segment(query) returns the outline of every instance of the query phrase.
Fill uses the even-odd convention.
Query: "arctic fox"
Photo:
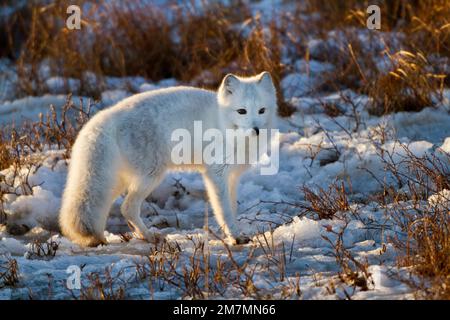
[[[243,78],[232,74],[225,76],[217,92],[191,87],[176,87],[152,91],[134,95],[95,115],[80,132],[73,147],[66,186],[64,191],[59,220],[62,233],[74,242],[83,246],[96,246],[105,242],[104,233],[109,212],[114,200],[123,193],[127,193],[120,210],[130,226],[139,237],[151,242],[158,241],[160,236],[150,231],[143,222],[140,216],[140,208],[143,201],[161,182],[166,171],[179,169],[184,170],[197,170],[203,175],[208,196],[216,219],[227,239],[235,243],[244,243],[250,241],[239,229],[235,218],[237,207],[236,194],[239,177],[249,166],[248,164],[175,164],[171,158],[171,153],[175,143],[171,137],[173,130],[183,128],[193,132],[194,122],[201,121],[204,129],[215,128],[223,132],[228,129],[242,129],[259,136],[259,129],[273,129],[277,109],[275,88],[271,76],[267,71],[255,76]]]

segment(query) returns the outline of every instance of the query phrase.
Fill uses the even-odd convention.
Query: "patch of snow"
[[[124,99],[132,95],[130,92],[123,90],[108,90],[101,93],[101,100],[103,104],[107,106],[111,106]]]
[[[449,207],[450,203],[450,190],[444,189],[438,193],[430,196],[428,199],[428,203],[432,206],[440,206],[445,209]]]

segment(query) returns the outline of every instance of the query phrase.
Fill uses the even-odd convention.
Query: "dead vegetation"
[[[397,275],[401,281],[405,282],[415,291],[418,298],[424,299],[449,299],[450,290],[450,268],[450,195],[448,191],[450,187],[450,155],[438,148],[434,154],[426,153],[421,156],[415,155],[408,146],[398,141],[397,147],[390,151],[377,144],[376,146],[378,155],[385,168],[385,173],[393,178],[390,183],[381,181],[383,192],[377,200],[380,208],[399,230],[398,235],[387,240],[398,250],[398,267],[402,268],[407,267],[411,269],[409,278]],[[326,199],[322,201],[322,207],[332,209]]]
[[[299,37],[305,37],[305,29],[309,33],[313,32],[322,41],[314,48],[300,44],[300,53],[306,60],[315,59],[333,64],[337,69],[328,75],[327,79],[316,91],[335,91],[340,89],[351,88],[372,98],[369,111],[377,115],[401,111],[416,111],[439,104],[443,87],[448,81],[448,69],[450,54],[450,2],[440,0],[414,1],[399,0],[391,1],[331,1],[311,0],[306,3],[306,9],[298,9],[298,13],[319,14],[319,18],[306,21],[292,17],[288,20],[292,25],[292,32]],[[367,31],[367,7],[375,4],[381,7],[381,31]]]
[[[163,243],[161,248],[154,248],[148,256],[146,263],[136,264],[136,269],[138,274],[141,279],[148,279],[150,288],[152,294],[157,290],[161,291],[168,288],[175,288],[184,298],[203,299],[211,297],[224,297],[230,286],[238,293],[246,297],[251,297],[256,298],[260,297],[259,292],[253,282],[254,268],[250,268],[250,263],[253,259],[254,249],[250,249],[244,262],[239,264],[235,259],[231,249],[225,242],[222,242],[225,253],[221,256],[212,258],[209,251],[208,244],[201,239],[196,239],[192,237],[187,237],[193,246],[192,252],[181,264],[182,249],[177,243],[171,244],[167,242]]]
[[[51,4],[42,6],[30,3],[11,18],[11,25],[15,25],[16,19],[23,20],[21,39],[14,38],[9,27],[4,28],[9,35],[7,43],[10,47],[20,47],[17,63],[21,94],[30,95],[47,92],[48,88],[40,72],[40,67],[43,62],[47,63],[51,73],[69,79],[78,79],[80,84],[77,93],[98,97],[105,87],[105,76],[142,76],[154,81],[169,78],[175,78],[183,82],[190,82],[211,88],[217,87],[225,72],[235,72],[244,76],[267,70],[271,72],[277,89],[284,71],[281,61],[281,44],[279,40],[279,26],[273,20],[268,35],[263,28],[258,17],[252,17],[248,8],[241,0],[227,4],[203,2],[200,8],[192,8],[188,3],[166,8],[170,13],[170,22],[161,9],[151,4],[134,1],[123,3],[96,2],[84,7],[82,25],[83,31],[71,30],[61,26],[67,17],[65,1],[56,1]],[[280,113],[286,115],[292,114],[292,109],[283,99],[282,91],[278,89]],[[80,5],[86,4],[90,1],[74,1]],[[69,90],[68,81],[64,85]],[[31,16],[27,21],[24,16]]]
[[[419,111],[427,107],[435,105],[438,101],[442,101],[442,95],[446,76],[441,74],[435,74],[430,72],[430,64],[426,58],[420,53],[415,54],[405,51],[400,51],[391,55],[387,53],[388,58],[391,65],[389,73],[381,75],[376,79],[368,93],[372,98],[370,109],[371,113],[379,115],[393,112],[406,111]]]
[[[4,288],[5,287],[12,287],[16,286],[19,282],[19,270],[17,260],[10,258],[8,258],[4,261],[0,261],[0,289]]]
[[[420,299],[439,299],[448,300],[450,296],[450,222],[448,205],[446,208],[429,206],[424,208],[415,209],[416,217],[407,219],[405,231],[407,235],[406,241],[399,241],[396,239],[395,243],[400,250],[406,253],[397,260],[400,267],[412,267],[412,277],[400,279],[416,291],[416,297]],[[401,206],[394,209],[400,214]]]
[[[400,252],[398,262],[400,267],[412,267],[412,273],[416,278],[402,279],[417,291],[418,298],[437,299],[448,299],[450,294],[450,196],[446,193],[450,188],[450,155],[442,151],[438,151],[439,156],[426,154],[420,157],[416,156],[407,146],[401,145],[405,155],[402,163],[406,168],[406,170],[399,168],[399,164],[394,164],[391,160],[386,160],[387,170],[398,177],[398,181],[404,181],[410,191],[403,195],[386,185],[384,194],[392,200],[381,200],[382,203],[393,203],[389,206],[383,205],[388,215],[394,219],[396,225],[400,227],[404,236],[400,238],[390,239]],[[386,159],[393,159],[386,155]]]
[[[81,99],[79,102],[73,101],[72,96],[68,95],[66,102],[63,106],[56,106],[50,105],[47,114],[39,114],[39,120],[32,122],[25,122],[21,127],[17,127],[10,125],[2,127],[0,131],[1,140],[0,149],[0,170],[13,166],[17,172],[25,167],[36,165],[39,159],[39,153],[51,148],[64,151],[64,159],[69,158],[71,149],[79,130],[89,119],[95,105],[89,100],[86,106]]]
[[[59,247],[59,243],[51,239],[50,239],[45,242],[43,242],[39,240],[34,240],[31,244],[30,249],[25,253],[25,257],[28,259],[35,260],[50,260],[54,258]]]
[[[282,62],[282,52],[287,49],[291,62],[303,58],[307,61],[314,59],[331,63],[336,69],[316,91],[326,91],[349,88],[370,96],[369,112],[376,115],[402,111],[416,111],[441,103],[444,86],[448,84],[448,67],[450,56],[450,2],[443,0],[405,1],[376,1],[381,7],[383,20],[381,32],[365,33],[367,1],[329,1],[309,0],[306,9],[297,7],[295,14],[285,13],[281,19],[263,27],[260,17],[252,17],[248,7],[239,1],[230,5],[205,4],[203,10],[196,11],[188,6],[173,9],[174,20],[170,21],[153,6],[131,1],[119,8],[117,4],[96,3],[83,20],[83,27],[87,32],[73,32],[59,26],[66,16],[63,0],[41,8],[31,3],[15,14],[0,34],[0,55],[14,58],[18,68],[22,95],[40,94],[49,91],[38,70],[42,63],[47,62],[52,73],[81,81],[78,93],[98,97],[105,87],[104,78],[108,76],[142,76],[155,81],[173,77],[181,81],[208,87],[216,87],[225,72],[249,74],[265,70],[271,71],[278,89],[281,116],[289,116],[293,110],[284,100],[279,86],[283,75],[295,68]],[[428,155],[417,158],[405,145],[401,167],[379,143],[376,148],[386,170],[395,180],[395,185],[381,182],[383,191],[374,199],[406,236],[389,240],[399,250],[398,267],[410,267],[412,276],[403,280],[415,289],[419,298],[450,299],[450,214],[448,205],[426,203],[429,196],[450,189],[449,155],[438,158]],[[205,242],[192,239],[194,250],[187,264],[180,265],[181,247],[166,243],[152,249],[145,263],[136,263],[136,272],[141,281],[148,280],[151,292],[175,287],[185,298],[204,299],[212,296],[223,297],[230,286],[245,297],[268,298],[272,293],[259,289],[255,282],[254,250],[262,250],[267,264],[260,266],[270,279],[282,282],[286,280],[286,266],[291,258],[292,247],[288,245],[279,247],[263,235],[243,263],[235,262],[230,248],[225,245],[226,257],[212,260]],[[49,114],[20,128],[2,128],[0,132],[0,169],[14,168],[10,177],[0,176],[0,224],[5,223],[6,217],[3,207],[4,195],[31,194],[33,187],[28,180],[29,175],[39,168],[39,153],[49,148],[64,150],[63,159],[67,159],[78,131],[91,115],[91,106],[76,105],[70,98],[61,110],[51,107]],[[334,219],[339,214],[355,214],[344,185],[334,184],[327,190],[302,187],[305,203],[292,205],[300,210],[299,217],[309,213],[317,219]],[[370,290],[372,280],[365,262],[355,258],[343,244],[343,231],[329,229],[330,237],[324,237],[334,247],[340,282],[359,290]],[[109,269],[102,273],[92,273],[76,299],[122,299],[126,297],[126,285]],[[0,265],[0,287],[18,284],[18,268],[15,259]],[[35,243],[32,248],[32,255],[41,258],[54,256],[57,249],[53,244]],[[298,282],[286,284],[283,297],[301,297],[300,286]],[[307,34],[319,37],[322,41],[320,49],[312,52],[307,43]],[[337,106],[323,104],[326,114],[333,118],[343,113]],[[94,20],[95,6],[100,6],[108,13]],[[301,13],[318,13],[319,19],[301,19]],[[393,32],[399,36],[394,39],[383,32]],[[330,284],[328,293],[335,293],[337,289]],[[397,191],[407,185],[409,192]],[[346,298],[351,298],[353,292],[345,292]],[[96,75],[94,83],[87,73]]]
[[[134,267],[125,267],[118,270],[113,265],[100,272],[89,273],[81,278],[81,288],[77,290],[70,290],[73,299],[102,300],[112,300],[129,299],[129,289],[137,286],[146,287],[141,298],[149,298],[154,299],[156,294],[161,293],[176,294],[185,299],[193,299],[226,298],[230,295],[256,299],[271,299],[275,298],[284,299],[301,298],[301,293],[299,279],[299,274],[294,281],[286,278],[286,263],[290,263],[291,259],[284,245],[280,247],[276,245],[266,236],[265,242],[251,247],[247,250],[245,259],[237,260],[233,249],[211,232],[209,236],[222,242],[223,248],[220,253],[210,251],[207,242],[202,238],[187,236],[186,240],[193,246],[185,252],[179,243],[166,241],[150,248],[149,254],[136,260]],[[268,273],[267,285],[272,279],[283,282],[278,288],[269,289],[265,286],[261,286],[255,283],[255,277],[258,272]],[[263,259],[258,259],[255,255],[255,250],[264,250]],[[266,261],[261,266],[259,260]]]
[[[336,219],[345,223],[344,227],[335,231],[331,225],[326,227],[327,234],[332,236],[322,236],[334,250],[334,256],[339,267],[338,282],[332,280],[327,286],[327,294],[337,294],[340,290],[346,299],[351,299],[356,290],[364,291],[373,288],[373,280],[368,268],[368,262],[355,257],[349,248],[345,248],[343,238],[348,222],[352,219],[356,219],[365,224],[367,229],[384,229],[395,230],[395,236],[389,236],[382,244],[382,252],[386,252],[386,245],[391,243],[396,250],[398,272],[391,270],[391,276],[409,285],[418,299],[449,299],[450,235],[450,155],[440,148],[434,148],[419,156],[406,144],[394,139],[385,127],[380,126],[373,130],[372,144],[383,167],[384,172],[373,172],[366,168],[359,168],[369,172],[371,181],[377,183],[382,191],[364,200],[352,197],[352,187],[345,187],[344,182],[331,184],[328,189],[303,186],[301,190],[305,200],[297,203],[282,202],[277,205],[288,206],[297,210],[300,217],[307,215],[317,220],[326,219]],[[370,221],[362,220],[358,209],[372,201],[376,202],[378,210],[382,211],[387,220],[383,225],[372,225]],[[388,141],[393,141],[389,148],[385,145]],[[349,292],[344,286],[353,288]]]
[[[312,190],[312,189],[305,186],[302,189],[306,202],[302,206],[306,212],[316,214],[318,219],[333,219],[337,213],[342,212],[346,212],[350,210],[349,202],[347,196],[343,182],[340,186],[336,184],[330,186],[328,190],[325,190],[321,188],[317,191]]]
[[[332,280],[326,288],[329,294],[337,294],[336,288],[340,287],[344,294],[346,299],[350,300],[358,288],[361,291],[366,291],[373,288],[375,285],[371,274],[368,269],[369,265],[367,259],[356,258],[352,252],[344,246],[344,235],[349,221],[346,221],[342,228],[337,231],[333,230],[331,227],[327,229],[327,232],[333,235],[335,239],[324,235],[323,239],[329,243],[334,250],[333,254],[340,269],[338,273],[338,278],[340,283],[337,284]],[[349,292],[342,284],[352,287],[352,291]]]
[[[80,129],[90,118],[94,104],[89,101],[86,106],[81,99],[77,105],[69,94],[64,105],[57,108],[51,105],[46,115],[41,114],[38,121],[25,123],[19,128],[12,126],[6,126],[0,129],[0,171],[9,168],[9,173],[5,175],[0,173],[0,224],[7,224],[7,215],[4,208],[4,203],[8,195],[16,196],[33,194],[33,185],[29,180],[30,175],[34,174],[40,167],[45,157],[44,154],[46,150],[61,150],[61,156],[53,159],[55,163],[59,160],[69,159],[71,148]],[[25,232],[21,231],[18,233],[22,234]]]
[[[77,300],[124,300],[126,296],[126,292],[125,290],[127,283],[123,278],[124,269],[117,272],[114,272],[111,267],[107,267],[103,272],[95,272],[89,273],[86,277],[86,281],[84,282],[79,290],[69,290],[71,293],[73,298]]]
[[[282,12],[280,17],[262,25],[261,17],[252,14],[248,6],[241,0],[227,4],[204,2],[196,8],[187,3],[163,9],[135,0],[121,3],[74,1],[83,8],[82,32],[61,27],[67,16],[65,1],[56,1],[44,7],[30,3],[17,12],[3,25],[5,49],[3,55],[15,57],[20,79],[20,93],[30,95],[49,91],[40,71],[43,62],[49,67],[51,73],[67,79],[76,79],[81,82],[75,93],[98,97],[105,88],[105,76],[142,76],[154,81],[170,78],[212,88],[216,87],[226,71],[246,75],[265,70],[272,72],[277,89],[283,76],[294,68],[282,61],[283,52],[287,50],[289,60],[294,62],[298,59],[325,61],[334,65],[336,69],[316,91],[334,91],[341,88],[352,88],[373,98],[370,110],[376,114],[400,111],[416,111],[435,104],[447,76],[450,56],[450,4],[443,0],[411,1],[402,0],[388,1],[332,1],[310,0],[294,5],[294,12]],[[382,32],[366,30],[367,8],[372,3],[381,7]],[[281,116],[289,116],[294,109],[283,99],[282,90],[277,90]],[[323,40],[317,49],[312,51],[307,42],[311,35]],[[388,66],[387,70],[380,69],[380,62]],[[163,10],[170,11],[169,15],[162,14]],[[66,93],[70,88],[66,80]]]

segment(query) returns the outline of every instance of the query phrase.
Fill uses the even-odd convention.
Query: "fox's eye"
[[[266,110],[265,108],[261,108],[259,111],[259,114],[264,114]]]
[[[242,108],[237,110],[236,110],[239,114],[243,115],[247,113],[247,110]]]

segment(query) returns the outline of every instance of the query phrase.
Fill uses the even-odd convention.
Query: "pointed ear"
[[[224,78],[220,87],[223,92],[228,95],[231,95],[236,89],[239,84],[240,81],[239,80],[235,75],[231,74],[227,74]]]
[[[267,89],[273,89],[275,88],[273,83],[272,78],[269,72],[265,71],[259,75],[259,78],[258,83],[262,86]]]

